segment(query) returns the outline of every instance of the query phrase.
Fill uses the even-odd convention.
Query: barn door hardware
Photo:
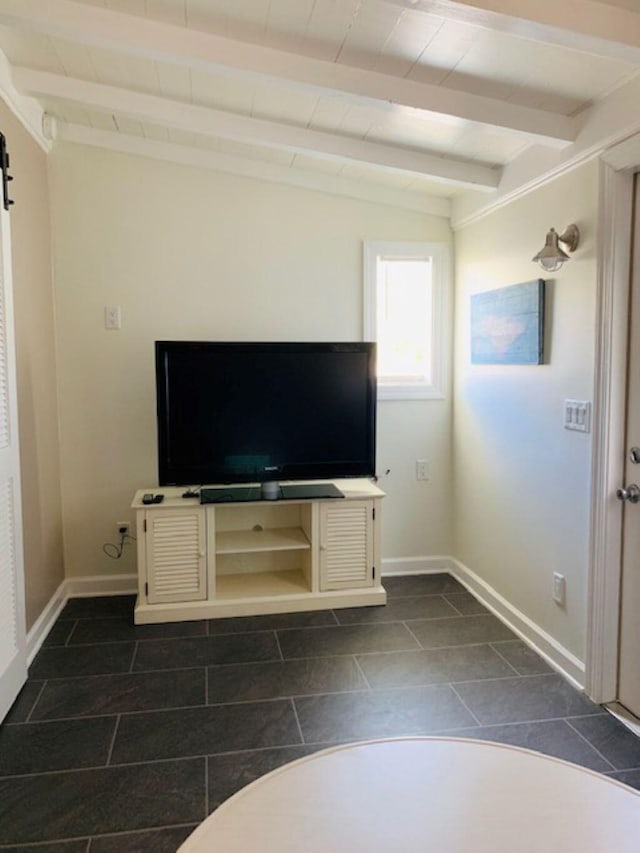
[[[9,182],[13,180],[13,176],[10,175],[8,171],[10,166],[9,155],[6,148],[6,140],[4,134],[0,133],[0,168],[2,172],[2,182],[3,204],[5,210],[9,210],[10,206],[14,204],[13,200],[9,198]]]

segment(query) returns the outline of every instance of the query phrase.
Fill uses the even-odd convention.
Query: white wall
[[[115,522],[129,518],[129,504],[134,490],[157,483],[153,343],[154,339],[356,340],[362,337],[362,240],[451,241],[451,233],[446,219],[391,207],[80,146],[59,143],[50,157],[54,236],[61,444],[66,571],[68,576],[135,571],[131,551],[118,563],[102,555],[101,544],[114,540]],[[387,491],[382,556],[395,558],[450,553],[450,401],[388,402],[379,404],[379,468],[393,471],[381,484]],[[110,332],[103,329],[104,305],[122,306],[123,330]],[[419,457],[432,461],[432,482],[415,483],[414,464]]]
[[[454,555],[579,659],[584,661],[590,489],[591,436],[563,429],[563,399],[593,399],[596,272],[595,241],[597,194],[597,166],[592,162],[456,232],[457,271],[454,426],[455,512]],[[469,307],[471,294],[536,278],[547,278],[546,361],[542,366],[472,366],[469,355]],[[581,246],[561,271],[547,276],[530,261],[542,246],[547,230],[553,225],[558,231],[575,221],[581,229]],[[552,572],[561,571],[567,578],[567,604],[563,609],[552,601]]]

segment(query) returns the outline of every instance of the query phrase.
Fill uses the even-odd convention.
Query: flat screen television
[[[247,483],[280,480],[328,479],[375,475],[376,404],[375,343],[265,343],[158,341],[155,346],[156,366],[159,482],[161,486]]]

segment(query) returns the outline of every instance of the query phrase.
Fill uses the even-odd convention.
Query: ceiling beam
[[[13,80],[11,67],[4,53],[0,52],[0,97],[5,104],[40,147],[46,152],[51,150],[51,140],[46,138],[43,132],[43,109],[41,104],[35,99],[23,96],[15,87]]]
[[[214,137],[254,144],[327,158],[362,163],[398,172],[409,173],[469,188],[492,190],[498,185],[499,170],[466,161],[459,161],[406,148],[388,145],[230,113],[124,89],[20,67],[13,70],[14,84],[20,92],[34,96],[58,98],[78,104],[86,108]]]
[[[470,24],[565,48],[603,57],[640,64],[640,4],[636,12],[596,0],[552,0],[548,3],[537,0],[389,0],[397,5],[431,14],[456,22]]]
[[[447,198],[437,197],[420,190],[397,189],[370,182],[300,168],[281,165],[184,145],[147,139],[113,131],[105,131],[71,123],[60,125],[58,138],[70,142],[191,166],[328,193],[449,218],[451,214],[451,201]]]
[[[434,85],[252,44],[68,0],[0,0],[0,22],[30,28],[36,31],[90,45],[207,71],[259,76],[281,84],[321,94],[345,97],[353,101],[382,107],[399,106],[418,111],[422,116],[474,122],[524,134],[533,142],[561,147],[570,145],[578,133],[575,121],[564,115],[442,86]]]
[[[595,103],[588,113],[575,145],[563,152],[531,147],[524,151],[502,169],[499,188],[488,201],[475,193],[459,194],[453,202],[453,220],[454,228],[463,226],[477,219],[488,210],[494,210],[540,187],[588,161],[601,157],[610,163],[609,154],[612,147],[618,147],[626,141],[640,140],[640,113],[636,107],[640,102],[640,77],[635,77],[604,99]]]

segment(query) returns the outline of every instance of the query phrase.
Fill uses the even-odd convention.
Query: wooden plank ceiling
[[[0,48],[7,58],[13,84],[19,93],[36,99],[56,123],[59,138],[161,156],[203,162],[274,179],[331,187],[365,185],[417,199],[452,199],[465,192],[496,194],[513,163],[538,155],[553,163],[579,149],[587,127],[591,146],[605,145],[630,128],[615,112],[616,98],[640,81],[640,2],[631,0],[343,0],[0,0]],[[611,102],[607,126],[598,118]]]

